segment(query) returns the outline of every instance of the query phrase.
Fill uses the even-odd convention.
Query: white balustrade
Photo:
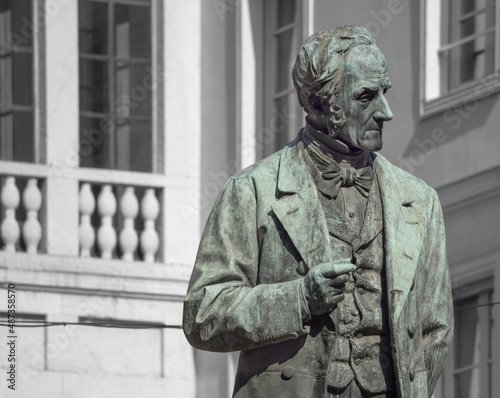
[[[26,211],[26,220],[23,226],[23,239],[26,247],[26,251],[31,254],[36,254],[38,250],[38,246],[42,237],[42,228],[38,218],[38,213],[42,204],[42,194],[38,186],[38,181],[34,178],[30,178],[27,183],[27,185],[23,193],[23,205]]]
[[[2,205],[5,209],[4,218],[1,225],[1,235],[5,251],[10,252],[16,252],[16,245],[20,236],[20,228],[15,213],[20,201],[20,193],[15,182],[15,178],[10,176],[6,178],[2,189],[1,200]]]
[[[97,210],[99,217],[99,225],[92,225],[92,215],[95,211],[96,203],[91,183],[82,183],[80,190],[80,257],[90,257],[92,248],[96,241],[95,232],[97,228],[97,245],[103,258],[109,259],[113,257],[118,242],[121,259],[127,261],[133,261],[137,256],[137,251],[139,244],[144,262],[154,262],[160,246],[160,238],[156,228],[156,223],[160,213],[160,205],[154,188],[146,189],[140,201],[136,193],[136,188],[129,186],[124,187],[122,197],[116,197],[110,184],[103,185],[97,198]],[[135,226],[139,211],[144,227],[139,236]],[[122,221],[117,223],[123,225],[118,235],[116,226],[113,222],[117,218]],[[119,202],[119,213],[117,217],[117,202]]]
[[[155,228],[155,224],[160,212],[160,207],[159,202],[155,195],[155,190],[149,187],[146,191],[141,201],[141,214],[144,220],[144,229],[141,234],[140,240],[141,244],[141,249],[144,256],[144,261],[151,263],[155,261],[155,255],[159,248],[159,236]]]
[[[126,187],[123,195],[120,201],[120,208],[123,219],[123,227],[119,236],[119,242],[122,253],[122,260],[131,261],[134,259],[134,252],[136,251],[138,244],[138,235],[134,227],[135,219],[137,217],[139,210],[139,203],[135,194],[133,187]]]
[[[79,195],[79,206],[80,216],[79,235],[80,257],[91,257],[93,248],[96,243],[102,258],[112,259],[118,242],[122,259],[126,261],[133,261],[136,256],[139,243],[143,261],[150,263],[154,262],[160,247],[160,239],[156,226],[160,211],[160,205],[154,188],[146,188],[139,203],[134,187],[126,185],[120,198],[116,198],[111,184],[102,185],[96,201],[92,188],[92,184],[86,182],[81,184]],[[18,247],[21,236],[27,253],[34,254],[38,252],[43,230],[39,218],[39,214],[43,201],[42,195],[37,178],[27,178],[26,186],[22,193],[22,208],[27,218],[20,229],[20,222],[16,218],[16,212],[21,203],[21,195],[14,176],[6,176],[4,180],[0,199],[3,212],[0,228],[0,234],[4,250],[8,252],[15,252]],[[117,199],[119,199],[119,217],[122,221],[122,227],[118,236],[116,228],[113,224],[117,210]],[[134,224],[139,213],[144,227],[139,236]],[[92,225],[92,216],[96,210],[96,206],[99,217],[98,225]]]
[[[83,183],[80,189],[79,198],[80,220],[79,232],[80,254],[81,257],[91,257],[91,250],[95,242],[95,232],[93,227],[91,224],[91,217],[95,210],[95,199],[91,189],[91,185],[88,183]]]
[[[97,241],[101,253],[101,257],[107,259],[112,258],[112,253],[116,246],[117,240],[117,235],[112,223],[113,216],[116,214],[117,202],[113,192],[111,185],[107,184],[102,186],[101,191],[98,197],[97,204],[98,213],[101,218],[101,224],[98,230]]]

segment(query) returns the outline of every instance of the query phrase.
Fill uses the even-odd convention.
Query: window
[[[494,366],[493,353],[494,318],[493,313],[493,284],[492,279],[461,287],[454,290],[455,300],[455,332],[453,344],[449,353],[445,370],[443,374],[443,384],[436,389],[435,397],[478,398],[493,398],[492,382],[493,366]]]
[[[34,55],[33,6],[30,0],[0,0],[0,160],[31,162],[35,162],[34,99],[34,72],[33,63]]]
[[[153,171],[152,60],[152,14],[150,0],[79,0],[79,33],[80,135],[80,166],[148,172]]]
[[[303,123],[302,111],[293,84],[291,74],[296,57],[304,40],[303,33],[302,13],[303,2],[299,0],[273,0],[266,3],[266,36],[265,41],[266,51],[265,55],[266,73],[264,92],[265,97],[264,126],[271,130],[272,135],[266,141],[262,156],[267,156],[283,147],[295,137]]]
[[[447,44],[440,48],[439,53],[443,60],[443,75],[441,92],[446,93],[471,80],[483,77],[492,73],[494,69],[495,15],[495,0],[461,0],[448,3],[449,24]]]
[[[427,0],[422,3],[422,33],[422,55],[425,59],[422,78],[421,113],[425,115],[452,108],[467,102],[472,101],[490,94],[500,89],[500,80],[495,72],[499,72],[499,65],[497,60],[499,35],[498,7],[498,0]]]

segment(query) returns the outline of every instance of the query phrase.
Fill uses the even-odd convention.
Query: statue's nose
[[[380,96],[380,97],[377,104],[378,109],[374,115],[374,118],[378,121],[389,121],[393,119],[393,114],[387,101],[385,97],[386,96]]]

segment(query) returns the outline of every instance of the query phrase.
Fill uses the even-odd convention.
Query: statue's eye
[[[363,91],[358,97],[358,100],[365,103],[372,101],[375,97],[376,96],[376,92],[371,90],[365,90],[367,91]]]

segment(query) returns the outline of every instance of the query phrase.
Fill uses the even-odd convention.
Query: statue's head
[[[387,90],[391,87],[385,58],[376,45],[374,39],[364,27],[348,26],[328,31],[321,31],[310,36],[301,48],[292,72],[293,80],[301,105],[307,113],[307,120],[315,128],[342,141],[350,147],[373,151],[382,149],[382,134],[383,122],[392,120],[392,113],[384,96]]]

